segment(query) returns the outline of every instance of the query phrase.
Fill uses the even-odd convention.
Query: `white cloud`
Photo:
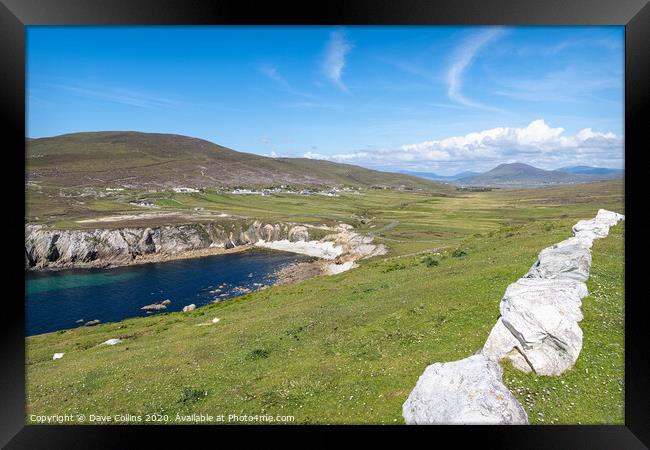
[[[328,160],[331,158],[327,155],[326,155],[310,151],[303,154],[303,157],[309,159],[315,159]]]
[[[448,95],[450,99],[466,106],[488,109],[485,105],[467,98],[462,92],[463,76],[465,70],[469,67],[479,51],[490,42],[501,36],[505,31],[500,28],[490,28],[474,35],[463,43],[457,52],[453,62],[447,72]]]
[[[342,90],[347,92],[347,88],[342,79],[343,72],[345,67],[347,54],[351,51],[352,46],[347,40],[343,30],[337,30],[332,32],[326,49],[324,59],[322,65],[323,74],[338,87]]]
[[[623,138],[611,132],[599,132],[586,128],[573,135],[566,135],[563,128],[550,126],[541,118],[522,128],[508,127],[499,127],[447,138],[403,145],[395,149],[372,151],[363,151],[331,155],[322,155],[311,153],[307,157],[331,160],[341,162],[351,162],[371,166],[392,166],[400,168],[417,167],[436,167],[442,163],[468,169],[488,165],[488,162],[525,162],[545,168],[553,168],[575,163],[601,163],[613,165],[621,164],[623,156]]]

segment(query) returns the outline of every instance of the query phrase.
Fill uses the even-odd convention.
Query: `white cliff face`
[[[339,256],[343,253],[343,248],[335,246],[334,242],[308,241],[299,241],[293,242],[287,239],[278,241],[268,241],[261,240],[255,243],[256,246],[270,249],[302,254],[323,259],[332,260]]]
[[[481,355],[474,355],[459,361],[447,363],[436,363],[428,366],[417,382],[416,386],[403,406],[403,414],[406,424],[483,424],[487,425],[508,424],[527,424],[527,415],[519,403],[501,381],[502,369],[499,364]]]
[[[514,367],[525,372],[533,371],[540,375],[559,375],[573,367],[581,351],[583,335],[578,323],[582,320],[581,302],[588,294],[585,282],[588,278],[591,264],[591,249],[593,240],[607,236],[610,227],[625,219],[623,215],[600,209],[594,219],[580,221],[573,226],[573,237],[541,251],[537,260],[526,275],[508,287],[500,303],[500,317],[490,333],[480,354],[452,363],[435,363],[426,369],[403,407],[403,415],[406,423],[527,423],[527,417],[519,404],[501,382],[500,360],[509,359]],[[500,393],[496,397],[484,394],[486,390]],[[499,370],[488,369],[493,363]],[[521,409],[523,415],[516,412]]]
[[[139,256],[156,254],[171,255],[211,248],[231,248],[243,245],[254,245],[260,247],[297,253],[332,261],[325,269],[326,274],[340,273],[357,266],[356,260],[387,253],[386,246],[372,244],[373,238],[360,235],[351,231],[351,226],[343,224],[329,230],[335,232],[319,241],[309,239],[309,228],[303,225],[287,224],[264,224],[258,220],[247,224],[237,224],[237,227],[226,224],[200,223],[152,228],[136,228],[77,230],[56,230],[41,226],[28,224],[25,228],[25,265],[27,269],[78,267],[100,267],[129,264]]]
[[[266,224],[257,221],[247,224],[228,225],[211,223],[145,228],[98,229],[92,230],[57,230],[38,225],[25,225],[25,266],[29,269],[39,269],[57,267],[100,267],[127,264],[142,255],[157,254],[170,255],[209,248],[232,248],[237,246],[253,244],[261,239],[268,241],[283,239],[290,235],[308,236],[308,231],[305,227],[288,224]]]
[[[319,241],[314,240],[310,241],[305,238],[307,227],[294,227],[294,232],[289,234],[289,239],[269,242],[262,240],[255,243],[256,246],[266,248],[302,254],[327,260],[335,261],[325,267],[325,272],[330,275],[341,273],[357,266],[356,261],[361,259],[386,254],[388,249],[382,244],[377,245],[372,244],[373,238],[352,232],[349,225],[341,224],[334,229],[338,232],[327,236]]]

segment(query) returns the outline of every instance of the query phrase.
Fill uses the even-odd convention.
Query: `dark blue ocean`
[[[81,326],[90,321],[113,322],[132,317],[153,315],[140,309],[146,305],[171,300],[164,312],[180,311],[185,306],[193,303],[198,307],[207,305],[217,298],[226,300],[243,294],[237,288],[257,289],[262,285],[269,285],[275,281],[273,274],[277,270],[291,263],[310,258],[290,253],[260,250],[251,250],[244,252],[107,269],[76,269],[42,272],[29,272],[26,276],[26,335],[33,335]],[[225,285],[219,293],[210,293],[221,285]]]

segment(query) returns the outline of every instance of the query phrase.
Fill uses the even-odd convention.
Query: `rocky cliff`
[[[164,226],[153,228],[132,228],[81,230],[58,230],[28,223],[25,227],[25,268],[32,270],[51,268],[84,267],[101,267],[130,264],[139,257],[146,255],[171,255],[216,247],[227,249],[260,241],[273,241],[286,239],[290,241],[303,241],[309,239],[309,232],[307,227],[291,224],[274,224],[252,221],[248,223],[198,223],[175,226]]]

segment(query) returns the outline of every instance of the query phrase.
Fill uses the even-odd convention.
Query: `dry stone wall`
[[[610,227],[625,219],[622,214],[600,209],[594,219],[578,221],[573,227],[573,237],[541,251],[536,261],[526,275],[508,287],[500,303],[500,316],[479,353],[459,361],[447,363],[436,363],[427,367],[403,406],[403,416],[407,424],[528,424],[527,414],[502,382],[502,371],[498,361],[508,358],[516,368],[525,372],[533,371],[539,375],[560,375],[573,367],[581,351],[583,335],[578,323],[582,320],[581,300],[589,294],[586,285],[592,260],[590,251],[594,239],[607,237]]]

